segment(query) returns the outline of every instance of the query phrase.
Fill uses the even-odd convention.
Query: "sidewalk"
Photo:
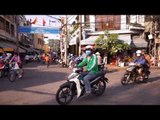
[[[110,70],[124,70],[128,67],[127,66],[123,67],[121,67],[114,65],[108,65],[110,64],[106,65],[107,69]]]
[[[114,65],[108,65],[110,64],[106,65],[107,69],[112,70],[125,70],[128,66],[121,67]],[[151,69],[160,69],[160,67],[156,66],[151,66],[150,70]]]

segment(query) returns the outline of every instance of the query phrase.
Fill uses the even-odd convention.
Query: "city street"
[[[15,82],[11,82],[6,78],[0,78],[0,105],[58,105],[55,99],[55,96],[56,92],[60,85],[67,81],[65,79],[71,72],[72,71],[67,68],[61,68],[60,66],[56,65],[51,65],[48,69],[45,65],[34,63],[30,63],[24,66],[25,73],[24,78],[16,80]],[[151,75],[147,83],[135,84],[131,84],[126,86],[122,86],[120,82],[120,80],[124,72],[125,72],[124,69],[117,70],[115,69],[109,69],[109,71],[106,75],[107,78],[108,76],[109,81],[105,93],[101,96],[98,97],[93,95],[90,95],[86,97],[81,98],[77,100],[73,100],[71,104],[69,105],[160,105],[160,93],[159,95],[160,87],[160,69],[156,68],[152,68],[151,71]]]

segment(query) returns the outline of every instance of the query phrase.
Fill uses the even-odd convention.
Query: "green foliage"
[[[128,43],[123,43],[122,41],[118,40],[118,34],[110,34],[107,30],[104,35],[99,35],[99,36],[95,41],[95,47],[97,48],[101,48],[101,49],[106,51],[107,53],[116,54],[118,52],[122,52],[126,50],[130,49],[130,45],[126,44]]]

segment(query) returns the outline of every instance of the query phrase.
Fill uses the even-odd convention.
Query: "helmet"
[[[141,54],[141,50],[137,50],[136,53],[137,54]]]
[[[96,52],[96,55],[100,55],[100,53],[98,52]]]
[[[89,49],[93,50],[93,46],[89,45],[88,44],[85,48],[85,50]]]

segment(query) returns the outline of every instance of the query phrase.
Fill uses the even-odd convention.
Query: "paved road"
[[[55,95],[58,88],[61,84],[65,82],[65,78],[68,76],[71,71],[67,68],[60,68],[59,66],[53,65],[52,65],[48,68],[44,65],[43,65],[31,63],[25,66],[25,75],[23,79],[19,79],[14,82],[9,82],[6,78],[0,79],[0,105],[58,105],[55,100]],[[75,100],[70,104],[73,105],[159,105],[160,103],[160,93],[159,95],[160,87],[160,69],[151,69],[152,74],[151,75],[148,83],[142,84],[133,84],[126,86],[122,86],[120,82],[120,78],[121,78],[124,72],[124,70],[111,70],[110,68],[110,72],[105,75],[107,76],[109,80],[109,84],[107,86],[106,91],[102,96],[96,97],[92,95]]]

